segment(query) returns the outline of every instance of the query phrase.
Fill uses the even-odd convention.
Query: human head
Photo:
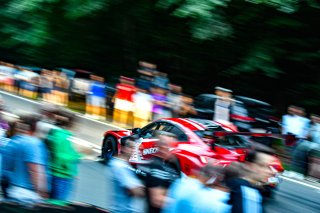
[[[57,110],[58,110],[56,106],[54,104],[46,103],[42,103],[41,106],[40,110],[40,114],[45,118],[47,119],[54,120],[54,116]]]
[[[298,115],[303,117],[306,116],[306,112],[304,108],[300,107],[298,107],[297,112]]]
[[[315,114],[311,114],[310,118],[313,124],[320,123],[320,115]]]
[[[55,116],[56,125],[62,128],[69,129],[71,129],[73,126],[75,119],[75,115],[71,112],[67,111],[63,109],[60,109],[56,111]]]
[[[30,114],[24,114],[26,115],[21,115],[18,121],[16,121],[14,125],[14,133],[17,134],[22,134],[33,135],[36,129],[36,124],[39,120],[39,116]]]
[[[181,94],[182,92],[182,87],[178,85],[170,84],[169,85],[170,91],[177,94]]]
[[[169,149],[172,147],[173,143],[177,141],[177,136],[174,134],[168,132],[162,131],[158,131],[157,130],[156,135],[159,140],[156,143],[156,145],[158,148],[157,156],[164,158],[166,158],[170,156],[170,154]]]
[[[226,99],[231,98],[232,98],[232,94],[233,92],[232,90],[217,86],[218,87],[213,88],[215,89],[215,93],[218,97],[219,96],[223,98],[228,98]]]
[[[267,182],[270,177],[274,176],[275,172],[275,170],[271,167],[271,163],[275,161],[275,157],[273,155],[273,150],[268,147],[261,145],[256,144],[254,148],[248,152],[246,159],[246,166],[249,170],[250,172],[246,174],[245,175],[245,176],[249,176],[252,180],[263,183]]]
[[[127,139],[121,142],[121,149],[120,153],[123,158],[128,159],[129,159],[133,152],[134,151],[136,138],[133,136],[129,136]]]
[[[305,116],[305,109],[294,105],[290,105],[288,108],[288,114],[292,115]]]

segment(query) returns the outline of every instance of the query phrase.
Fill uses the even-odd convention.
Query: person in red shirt
[[[114,106],[113,121],[117,124],[126,126],[128,125],[130,121],[130,117],[132,117],[133,105],[133,95],[135,94],[136,90],[135,86],[134,85],[134,79],[122,76],[120,78],[120,82],[116,87],[116,92],[114,98]]]

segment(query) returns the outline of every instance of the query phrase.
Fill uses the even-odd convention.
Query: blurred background
[[[269,102],[283,114],[288,104],[296,104],[304,107],[313,112],[318,112],[320,90],[319,86],[320,74],[318,70],[320,63],[320,27],[320,3],[316,0],[178,0],[138,0],[132,1],[112,0],[2,0],[0,12],[0,60],[19,65],[51,69],[62,67],[89,71],[104,77],[109,84],[116,83],[120,75],[137,76],[138,61],[146,61],[156,64],[159,71],[168,73],[172,82],[183,87],[185,93],[192,95],[203,93],[212,93],[216,84],[232,89],[236,94],[252,97]]]

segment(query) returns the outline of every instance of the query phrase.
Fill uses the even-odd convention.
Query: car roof
[[[252,105],[256,105],[271,106],[269,103],[255,99],[249,97],[241,96],[234,96],[235,98],[236,99],[244,103],[245,104]]]
[[[174,123],[177,123],[191,130],[192,131],[196,131],[209,129],[213,129],[217,128],[217,129],[221,128],[221,125],[211,120],[204,119],[190,118],[165,118],[160,120],[163,120],[170,121]]]

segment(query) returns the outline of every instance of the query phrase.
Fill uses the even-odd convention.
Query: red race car
[[[102,149],[102,158],[106,161],[119,153],[120,149],[121,140],[125,140],[127,136],[136,135],[139,137],[135,151],[130,159],[130,163],[142,168],[144,164],[148,164],[153,155],[158,150],[155,145],[156,137],[155,133],[158,131],[164,131],[172,133],[176,135],[178,140],[172,147],[170,151],[173,155],[178,168],[186,175],[190,175],[193,169],[199,168],[207,164],[208,159],[212,158],[216,159],[216,163],[222,165],[227,165],[235,161],[245,161],[246,153],[250,148],[251,142],[248,136],[237,133],[237,128],[231,124],[225,124],[219,123],[209,120],[201,119],[171,118],[157,120],[140,129],[136,128],[129,130],[107,131],[104,135]],[[283,168],[277,157],[271,166],[278,172],[282,172]]]

